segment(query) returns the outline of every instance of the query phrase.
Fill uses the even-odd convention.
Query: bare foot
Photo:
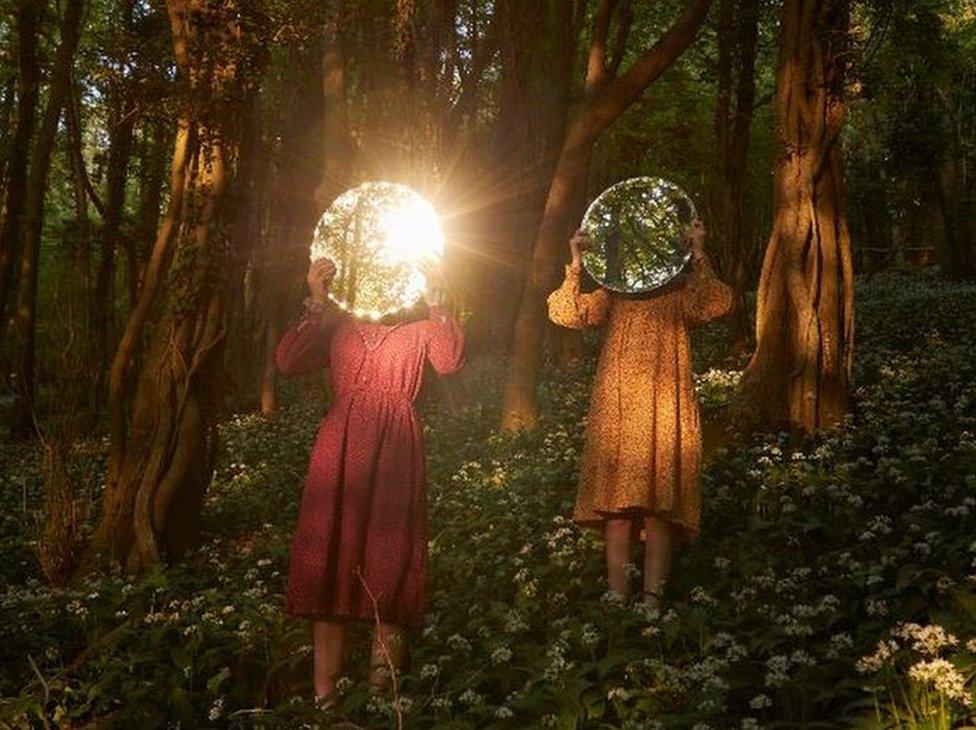
[[[331,709],[335,706],[334,687],[333,689],[325,693],[316,692],[314,700],[315,708],[321,711],[326,711]]]
[[[334,677],[328,677],[326,678],[319,678],[315,681],[314,692],[314,699],[317,704],[321,703],[330,699],[335,690],[336,682]]]
[[[368,689],[368,693],[373,696],[384,695],[390,692],[392,685],[392,676],[388,667],[384,665],[374,665],[371,669],[369,678]]]
[[[659,609],[661,602],[661,596],[660,592],[650,591],[644,591],[644,602],[647,607],[653,609]]]

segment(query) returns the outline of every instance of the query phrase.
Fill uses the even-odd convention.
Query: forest
[[[915,728],[976,728],[976,4],[967,0],[2,0],[0,13],[0,727]],[[369,181],[402,182],[431,202],[444,233],[443,277],[465,345],[464,368],[426,383],[417,398],[426,457],[426,613],[386,694],[365,683],[370,625],[353,627],[329,702],[315,700],[310,624],[283,611],[302,488],[324,413],[342,401],[321,371],[284,378],[279,345],[309,317],[309,249],[322,214],[343,192]],[[614,182],[654,175],[686,190],[707,230],[703,255],[731,294],[726,314],[691,331],[690,374],[701,415],[701,528],[695,539],[678,547],[659,605],[608,592],[602,535],[573,521],[594,381],[602,377],[604,329],[570,330],[546,319],[572,253],[567,246],[590,203]]]

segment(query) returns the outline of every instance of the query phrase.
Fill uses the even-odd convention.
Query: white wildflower
[[[759,694],[752,698],[749,704],[751,709],[764,709],[772,706],[772,700],[767,694]]]
[[[507,663],[512,657],[512,651],[507,647],[499,647],[492,652],[491,659],[492,664],[497,665]]]
[[[941,650],[958,644],[958,639],[952,634],[945,631],[941,626],[935,625],[922,626],[915,623],[902,623],[892,632],[894,636],[907,641],[912,641],[912,648],[925,655],[933,657],[938,655]]]
[[[215,721],[223,715],[224,698],[221,697],[214,701],[210,708],[208,715],[209,720]]]
[[[348,676],[344,676],[339,678],[336,682],[334,689],[336,693],[341,694],[347,691],[352,688],[353,684],[353,680]]]
[[[873,654],[865,656],[859,659],[856,664],[857,670],[862,673],[870,673],[879,671],[900,647],[895,641],[890,641],[880,640],[877,645],[876,650]]]
[[[456,651],[460,651],[466,653],[471,650],[471,645],[469,641],[459,634],[452,634],[447,640],[447,646]]]
[[[587,623],[583,625],[581,632],[581,643],[585,646],[592,646],[599,642],[599,633],[591,624]]]
[[[774,655],[767,660],[766,665],[768,671],[765,676],[765,684],[769,687],[776,687],[785,684],[789,679],[788,671],[791,665],[789,657],[782,655]]]
[[[910,678],[920,683],[932,686],[939,692],[949,698],[968,706],[972,705],[972,699],[967,692],[965,687],[966,681],[964,677],[951,663],[944,659],[935,659],[927,661],[920,661],[909,668],[908,673]]]
[[[884,601],[877,599],[867,599],[866,608],[868,615],[878,617],[888,615],[888,607]]]

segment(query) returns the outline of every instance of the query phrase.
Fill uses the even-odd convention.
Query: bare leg
[[[394,674],[399,675],[405,652],[405,637],[400,628],[391,624],[380,623],[374,630],[371,652],[369,685],[372,693],[377,694],[384,693],[389,690],[393,683]]]
[[[631,520],[615,518],[607,520],[605,525],[606,545],[606,559],[608,583],[609,590],[625,601],[629,595],[629,579],[626,569],[629,559],[632,525]]]
[[[645,519],[645,530],[646,540],[644,564],[644,588],[645,600],[648,605],[655,608],[659,605],[662,592],[671,572],[673,533],[671,525],[665,520],[655,516],[650,516]]]
[[[345,628],[343,624],[324,621],[314,621],[313,626],[314,670],[314,688],[316,700],[329,696],[334,691],[336,678],[341,670],[345,637]]]

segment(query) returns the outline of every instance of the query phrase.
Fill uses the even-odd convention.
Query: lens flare
[[[317,226],[310,251],[311,260],[327,256],[336,264],[337,272],[329,295],[336,304],[355,315],[375,319],[412,305],[427,290],[427,281],[422,269],[422,264],[439,261],[443,257],[445,241],[438,216],[429,201],[405,185],[381,181],[364,183],[340,195],[324,213]]]
[[[418,195],[405,199],[398,205],[384,213],[380,227],[386,243],[385,247],[394,259],[403,262],[430,260],[438,260],[443,256],[444,239],[438,218],[431,204]]]

